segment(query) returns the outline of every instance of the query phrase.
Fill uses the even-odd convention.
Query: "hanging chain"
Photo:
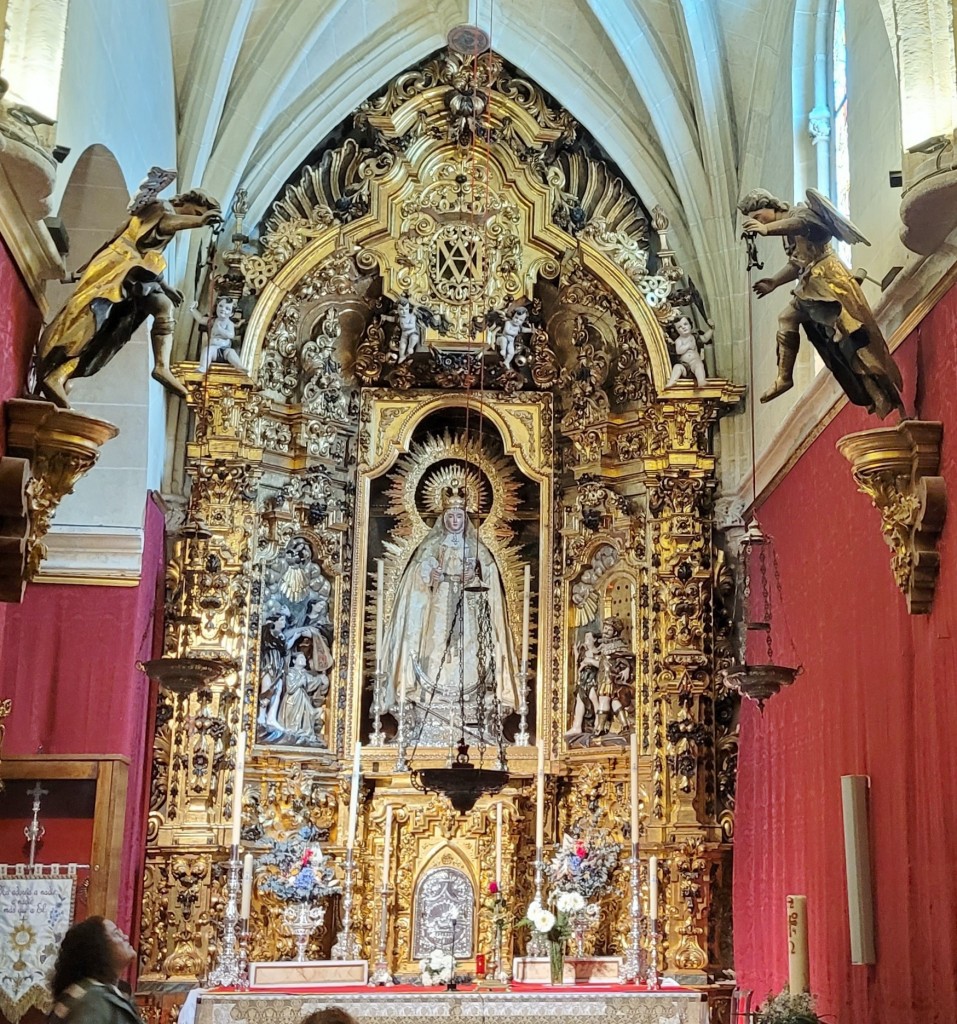
[[[774,664],[771,620],[771,603],[767,571],[767,543],[761,543],[759,553],[759,568],[761,580],[763,612],[765,627],[768,664]]]

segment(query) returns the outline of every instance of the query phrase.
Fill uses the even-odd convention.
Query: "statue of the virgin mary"
[[[515,650],[507,619],[505,590],[496,561],[469,518],[464,487],[449,486],[443,489],[440,512],[431,530],[415,549],[399,579],[391,614],[384,633],[385,709],[396,712],[402,693],[410,703],[405,712],[412,715],[410,742],[440,746],[458,738],[464,691],[465,727],[470,734],[497,740],[488,730],[496,696],[502,719],[519,704]]]

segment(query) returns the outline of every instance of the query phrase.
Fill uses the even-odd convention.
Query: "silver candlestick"
[[[390,986],[394,984],[394,980],[388,966],[387,953],[389,898],[391,891],[386,884],[380,888],[380,913],[378,942],[376,960],[373,973],[369,981],[370,986]]]
[[[401,695],[399,703],[397,745],[397,757],[394,769],[396,773],[405,773],[409,771],[409,765],[406,759],[406,747],[407,743],[406,728],[406,707],[407,701],[404,695]]]
[[[661,988],[658,970],[658,918],[650,918],[649,923],[649,953],[646,977],[646,984],[648,989],[657,991]]]
[[[352,932],[352,921],[354,858],[352,849],[348,849],[346,853],[343,898],[343,913],[342,926],[331,952],[332,960],[355,960],[359,958],[360,946]]]
[[[528,669],[527,662],[522,662],[519,675],[519,687],[520,701],[519,712],[520,718],[518,731],[516,733],[514,743],[518,746],[531,746],[528,728],[528,698],[527,681]]]
[[[381,718],[383,710],[382,702],[385,674],[377,668],[374,678],[373,716],[373,730],[369,739],[370,744],[374,746],[385,746],[386,738],[381,727]]]
[[[534,901],[540,905],[542,901],[542,889],[544,862],[543,848],[537,846],[534,864],[535,893]],[[542,934],[533,929],[527,945],[528,956],[541,957],[549,955],[547,942]]]
[[[231,845],[226,892],[227,899],[222,932],[222,945],[217,965],[211,972],[208,978],[209,987],[229,987],[243,989],[248,986],[248,978],[245,952],[241,939],[242,931],[239,913],[239,899],[241,883],[241,864],[238,845]]]
[[[640,869],[637,842],[633,841],[631,845],[630,876],[631,899],[630,906],[630,935],[628,947],[623,967],[625,982],[639,982],[641,975],[641,913],[640,890]]]
[[[498,984],[507,985],[511,980],[509,972],[505,968],[503,957],[503,934],[504,930],[502,920],[496,920],[495,927],[494,946],[495,964],[491,979]]]

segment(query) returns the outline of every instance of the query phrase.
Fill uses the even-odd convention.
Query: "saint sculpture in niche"
[[[320,746],[325,744],[325,703],[330,687],[329,675],[333,662],[330,646],[332,630],[329,608],[331,585],[315,562],[310,544],[301,536],[289,541],[282,554],[265,568],[260,656],[260,690],[258,720],[258,737],[261,742],[299,746]]]
[[[444,460],[429,467],[408,470],[396,486],[396,509],[401,508],[407,480],[414,495],[418,487],[418,529],[406,522],[397,530],[400,540],[385,543],[396,585],[383,632],[382,670],[385,676],[381,710],[396,716],[404,693],[412,743],[443,746],[457,736],[464,705],[466,734],[473,741],[497,742],[501,721],[520,705],[515,638],[510,623],[506,580],[509,568],[515,578],[517,563],[507,545],[496,543],[497,552],[491,548],[471,517],[478,513],[483,482],[482,473],[457,461]],[[429,450],[442,445],[434,438]],[[488,517],[483,523],[493,535]],[[425,516],[435,517],[430,527]]]

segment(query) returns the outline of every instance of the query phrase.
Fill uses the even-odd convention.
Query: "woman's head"
[[[87,978],[109,984],[114,983],[136,954],[126,936],[113,921],[97,916],[92,916],[76,924],[68,930],[61,944],[54,969],[52,984],[53,994],[58,998],[70,985]]]
[[[453,506],[446,509],[443,514],[443,523],[448,533],[460,534],[464,532],[466,525],[466,510],[460,506]]]
[[[337,1007],[329,1007],[312,1013],[303,1018],[300,1024],[358,1024],[355,1020],[349,1013],[342,1009]]]

